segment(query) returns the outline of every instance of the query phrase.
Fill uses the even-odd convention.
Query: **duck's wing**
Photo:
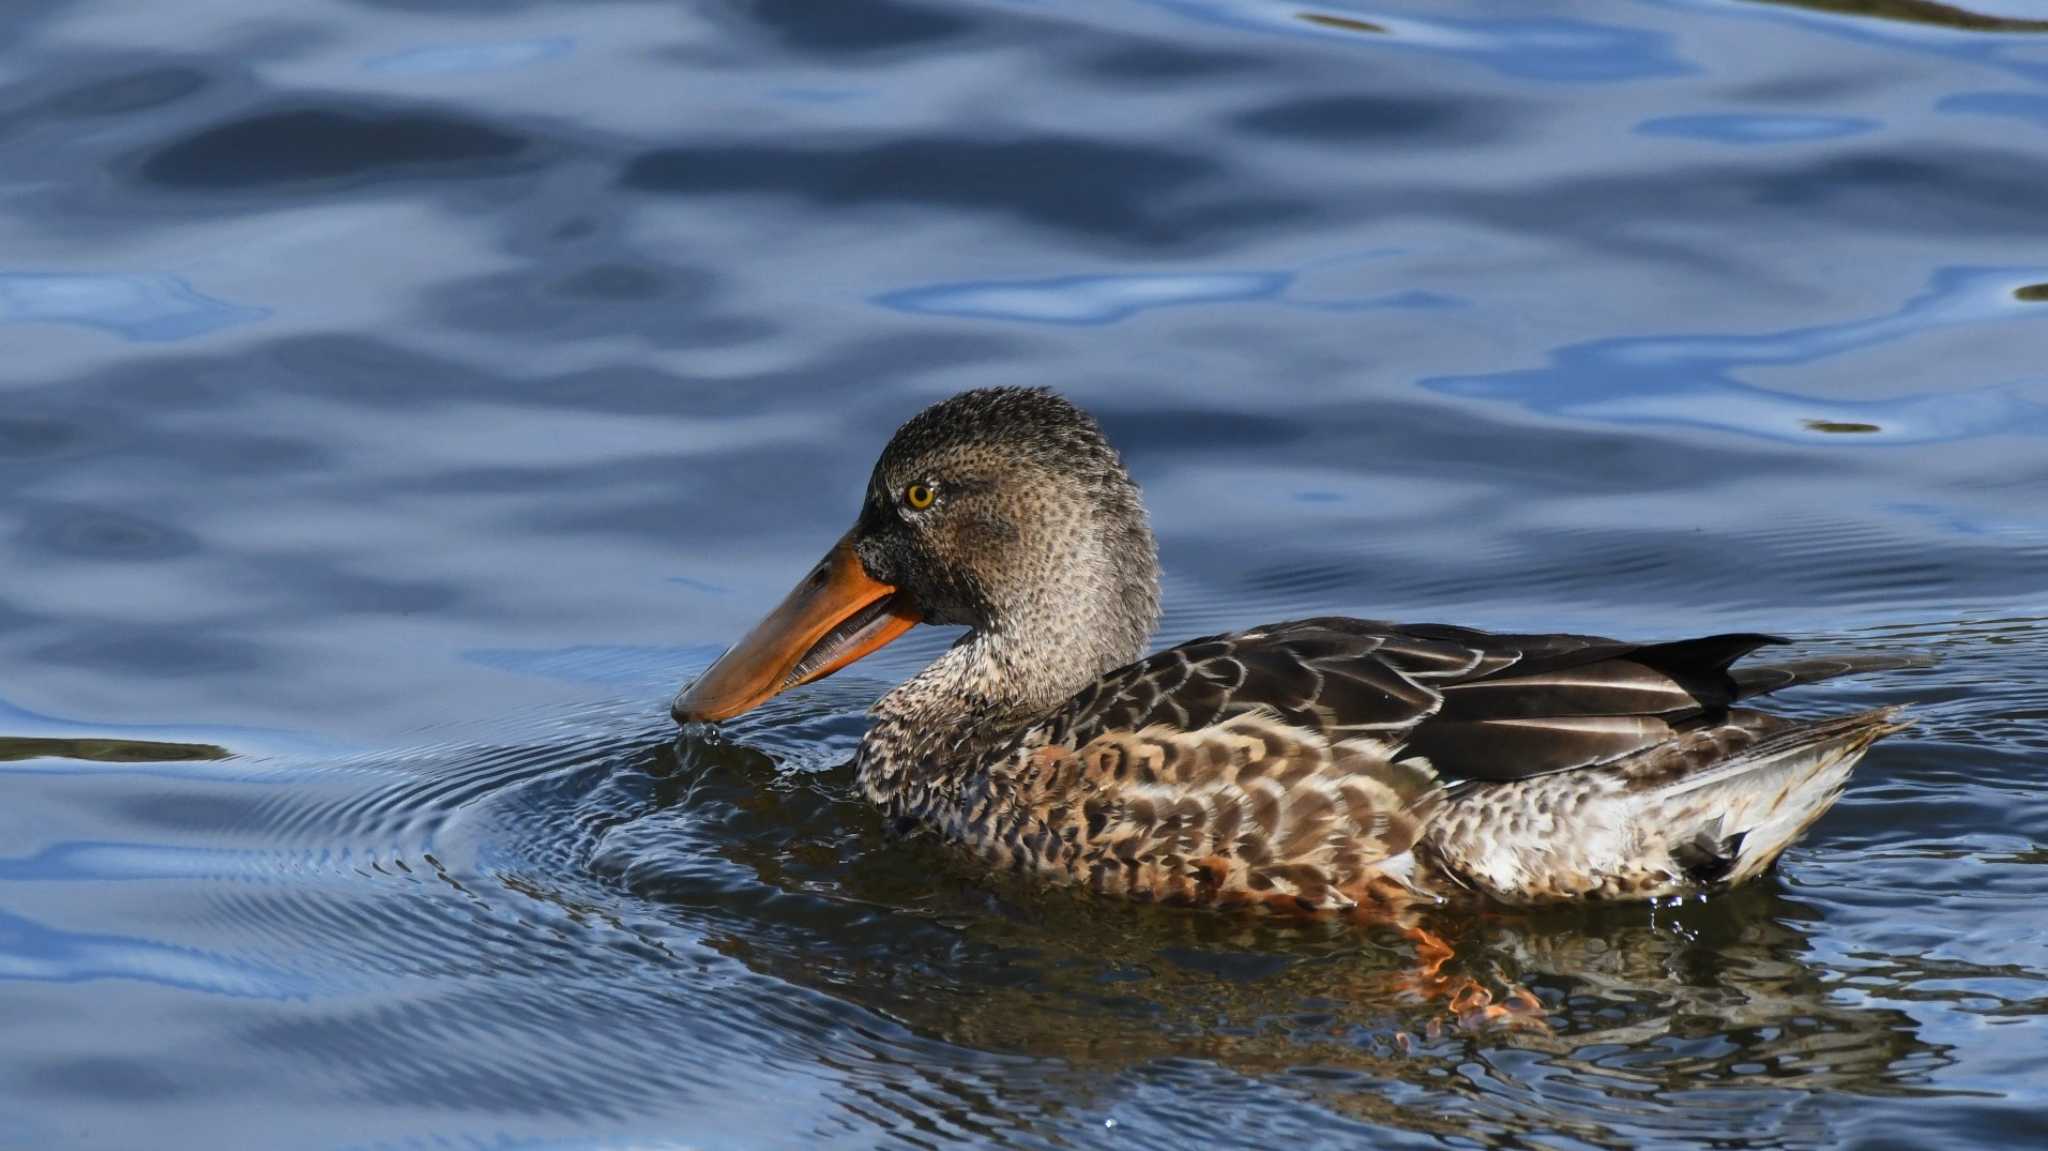
[[[1765,674],[1730,675],[1730,664],[1762,646],[1783,641],[1759,634],[1726,634],[1662,644],[1632,644],[1592,636],[1498,634],[1442,625],[1404,625],[1344,618],[1317,618],[1202,639],[1157,653],[1100,679],[1048,719],[1042,728],[1050,742],[1075,748],[1114,733],[1152,729],[1196,733],[1245,714],[1260,714],[1325,742],[1366,741],[1384,748],[1389,760],[1423,760],[1442,782],[1510,780],[1608,763],[1665,744],[1684,731],[1721,714],[1738,698],[1819,676],[1866,669],[1852,660],[1792,665]]]
[[[1520,780],[1610,765],[1655,776],[1697,775],[1791,723],[1729,705],[1738,699],[1795,683],[1899,664],[1894,658],[1813,660],[1729,672],[1732,662],[1776,639],[1738,633],[1646,646],[1587,636],[1495,634],[1454,627],[1324,617],[1192,641],[1110,673],[1024,733],[1010,754],[1006,791],[990,789],[969,813],[970,832],[986,837],[1009,866],[1061,873],[1107,892],[1197,902],[1256,900],[1287,907],[1337,909],[1393,899],[1415,878],[1410,850],[1448,803],[1481,794],[1469,785]],[[1891,730],[1891,717],[1879,716],[1872,731]]]

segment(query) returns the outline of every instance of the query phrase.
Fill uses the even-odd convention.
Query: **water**
[[[0,17],[0,1138],[0,1147],[1628,1147],[2013,1147],[2042,1142],[2048,996],[2048,578],[2048,14],[2030,0],[1384,4],[1252,0],[575,3],[15,0]],[[676,740],[666,700],[845,529],[873,455],[895,424],[935,396],[994,383],[1053,383],[1099,413],[1147,491],[1168,569],[1166,638],[1323,611],[1653,637],[1765,628],[1836,647],[1933,649],[1942,666],[1793,693],[1807,712],[1916,700],[1921,726],[1875,750],[1842,803],[1765,883],[1701,905],[1489,915],[1437,926],[1459,946],[1452,971],[1538,995],[1549,1029],[1465,1032],[1404,990],[1418,957],[1393,933],[1139,910],[995,884],[876,827],[844,770],[869,700],[947,641],[928,633],[704,739]]]

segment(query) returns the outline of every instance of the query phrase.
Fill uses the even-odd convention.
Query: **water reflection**
[[[878,206],[934,206],[1124,245],[1165,246],[1211,243],[1233,231],[1251,230],[1277,215],[1308,210],[1308,206],[1268,189],[1224,189],[1226,169],[1198,152],[1164,144],[1112,144],[1071,135],[1039,135],[1016,140],[991,140],[978,133],[945,133],[863,141],[838,134],[828,137],[789,136],[740,142],[704,142],[649,151],[628,162],[620,178],[627,190],[677,197],[775,195],[846,211]],[[1085,196],[1071,195],[1068,188],[1085,185],[1092,190]]]
[[[1766,20],[1795,23],[1820,34],[1856,43],[1878,43],[1892,49],[1954,61],[1998,68],[2033,82],[2048,79],[2048,65],[2037,58],[2028,47],[2033,37],[2048,30],[2048,20],[1983,12],[1966,5],[1943,3],[1938,0],[1743,0],[1743,7],[1730,10]],[[1929,28],[1946,30],[1930,34]]]
[[[1736,145],[1792,144],[1849,137],[1876,131],[1880,126],[1876,121],[1856,118],[1750,114],[1701,114],[1652,118],[1639,123],[1634,130],[1643,135],[1698,139]]]
[[[104,330],[135,342],[165,342],[197,338],[222,329],[259,321],[269,314],[266,309],[240,306],[204,295],[180,278],[166,274],[61,274],[0,271],[0,324],[65,324]]]
[[[477,649],[462,653],[465,661],[514,673],[574,682],[650,685],[676,681],[707,666],[724,649],[717,645],[698,645],[680,648],[590,645],[578,645],[566,648],[543,650],[507,649]]]
[[[1299,18],[1310,23],[1339,30],[1372,34],[1386,34],[1389,30],[1383,26],[1366,20],[1326,13],[1314,12],[1304,12],[1299,14]]]
[[[2029,92],[1976,92],[1957,94],[1945,97],[1936,104],[1937,112],[1994,116],[2025,121],[2048,129],[2048,96]]]
[[[1302,7],[1251,0],[1146,0],[1151,4],[1187,19],[1228,28],[1277,35],[1351,41],[1368,50],[1414,51],[1466,59],[1513,78],[1560,84],[1616,83],[1691,72],[1691,65],[1671,54],[1668,39],[1642,28],[1574,20],[1537,18],[1476,20],[1430,19],[1363,6],[1353,11],[1333,11],[1330,5]]]
[[[569,37],[553,37],[544,39],[428,45],[364,61],[364,70],[399,75],[434,75],[494,71],[524,67],[568,56],[574,49],[575,41]]]
[[[532,140],[470,118],[444,112],[335,104],[263,111],[209,127],[151,150],[135,166],[139,179],[166,189],[217,193],[274,186],[322,186],[332,191],[370,180],[431,172],[443,178],[503,174],[530,157]]]
[[[63,931],[21,916],[0,912],[0,982],[22,981],[71,983],[115,979],[131,980],[218,995],[274,997],[292,994],[295,982],[280,970],[228,956],[168,945],[136,936]]]
[[[1982,32],[2048,32],[2048,20],[2011,17],[1973,11],[1965,6],[1926,0],[1744,0],[1748,3],[1765,4],[1827,13]]]
[[[793,774],[746,745],[691,739],[643,748],[575,798],[575,823],[604,829],[585,843],[595,875],[655,904],[752,971],[857,1004],[951,1046],[1061,1061],[1085,1084],[1201,1064],[1300,1093],[1333,1114],[1416,1132],[1500,1140],[1545,1132],[1612,1148],[1632,1144],[1617,1132],[1656,1114],[1661,1130],[1707,1132],[1734,1107],[1763,1109],[1756,1145],[1805,1142],[1824,1131],[1771,1130],[1812,1093],[1940,1094],[1931,1077],[1954,1060],[1949,1046],[1924,1038],[1913,1015],[1876,997],[1842,998],[1837,975],[1815,961],[1807,927],[1823,914],[1768,883],[1687,907],[1582,909],[1435,923],[1458,947],[1453,970],[1492,986],[1523,984],[1544,1001],[1546,1028],[1465,1032],[1415,993],[1415,956],[1404,939],[1343,924],[1257,920],[1114,905],[985,879],[930,848],[886,839],[836,770]],[[536,867],[501,879],[518,892],[578,916],[603,915],[605,902]],[[1897,956],[1887,987],[1930,976]]]
[[[1149,310],[1170,307],[1266,301],[1297,308],[1339,311],[1451,308],[1460,302],[1426,292],[1401,291],[1375,296],[1305,298],[1294,294],[1295,272],[1221,272],[1166,275],[1065,276],[1039,280],[979,281],[907,289],[875,297],[877,305],[903,312],[1041,324],[1091,326],[1111,324]]]
[[[1512,402],[1548,415],[1607,423],[1691,425],[1791,441],[1856,425],[1873,442],[1926,442],[2048,432],[2048,409],[2031,383],[1989,382],[1973,387],[1905,394],[1882,400],[1824,398],[1742,382],[1738,371],[1810,364],[1951,326],[1984,323],[2025,315],[2009,306],[2021,283],[2039,272],[2035,269],[1952,268],[1938,273],[1927,291],[1887,315],[1757,335],[1635,336],[1595,341],[1557,350],[1548,368],[1422,381],[1425,387],[1447,394]]]
[[[884,294],[874,301],[881,306],[907,312],[1040,323],[1088,325],[1109,324],[1147,310],[1162,307],[1272,299],[1284,292],[1291,278],[1282,273],[1220,273],[1148,276],[1073,276],[1031,281],[986,281],[939,285]]]
[[[10,761],[47,758],[116,763],[150,763],[225,759],[231,754],[226,749],[210,744],[179,743],[103,738],[43,738],[0,736],[0,761]]]
[[[1198,1142],[1227,1113],[1260,1123],[1260,1137],[1618,1147],[1716,1138],[1738,1125],[1748,1146],[1820,1146],[1847,1136],[1862,1109],[1829,1099],[1968,1095],[1981,1081],[1955,1075],[1976,1019],[2036,1017],[2047,999],[2039,950],[2004,929],[1967,955],[1916,942],[1956,899],[1991,920],[2034,896],[2032,856],[2010,835],[1977,843],[1970,829],[2048,830],[2048,804],[2022,788],[2037,766],[1986,754],[2039,736],[2022,712],[2043,632],[2035,619],[1886,631],[1868,643],[1945,648],[1947,664],[1909,683],[1846,684],[1824,708],[1922,698],[1923,731],[1890,745],[1819,832],[1837,841],[1797,851],[1784,876],[1710,901],[1663,908],[1577,908],[1432,921],[1457,949],[1443,975],[1536,994],[1546,1027],[1462,1030],[1418,978],[1416,948],[1397,932],[1136,907],[995,880],[922,843],[887,837],[844,767],[879,683],[840,676],[780,698],[719,734],[677,735],[661,716],[662,692],[623,687],[623,702],[490,725],[489,737],[360,756],[299,756],[219,770],[11,780],[41,837],[0,862],[13,919],[0,921],[0,978],[132,984],[215,997],[167,1027],[184,1059],[226,1096],[281,1062],[307,1070],[307,1084],[268,1120],[279,1130],[369,1098],[483,1142],[503,1123],[565,1118],[589,1135],[688,1116],[695,1132],[803,1129],[865,1146],[884,1138],[1081,1144]],[[531,670],[567,679],[667,675],[634,652],[541,653]],[[117,931],[73,922],[82,890],[132,923]],[[69,831],[80,785],[99,787],[97,834]],[[1996,786],[2014,788],[1997,816],[1955,806]]]
[[[62,1],[5,8],[0,219],[0,678],[29,710],[0,701],[0,1144],[162,1146],[250,1145],[1360,1147],[2039,1144],[2048,796],[2043,794],[2041,339],[2045,239],[2041,36],[2021,1],[1403,5],[1371,0],[612,3],[361,0],[310,6]],[[871,699],[947,642],[937,629],[731,728],[727,745],[675,741],[666,697],[838,531],[887,432],[939,391],[1051,382],[1097,410],[1147,487],[1168,559],[1173,637],[1326,611],[1624,633],[1916,625],[1855,639],[1945,649],[1941,669],[1788,702],[1817,710],[1916,702],[1922,727],[1879,751],[1773,885],[1701,907],[1439,924],[1460,946],[1447,974],[1540,995],[1550,1032],[1446,1030],[1400,934],[1167,915],[1012,889],[881,833],[842,771]]]

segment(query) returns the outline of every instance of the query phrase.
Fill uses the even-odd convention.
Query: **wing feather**
[[[1328,616],[1277,624],[1242,633],[1207,637],[1154,655],[1107,675],[1040,727],[1039,737],[1074,748],[1107,734],[1159,726],[1187,731],[1212,727],[1257,712],[1331,741],[1365,735],[1430,762],[1443,780],[1506,780],[1600,764],[1655,746],[1687,725],[1721,713],[1738,697],[1764,685],[1758,679],[1730,677],[1729,664],[1774,639],[1763,635],[1731,634],[1646,646],[1573,634],[1499,634],[1443,625],[1406,625]],[[1589,716],[1630,720],[1606,726],[1567,723]]]
[[[1017,738],[989,808],[1004,812],[992,838],[1012,867],[1068,875],[1106,891],[1184,902],[1263,901],[1290,908],[1339,908],[1371,897],[1384,883],[1409,883],[1406,856],[1461,785],[1509,781],[1612,764],[1664,765],[1675,748],[1707,753],[1734,700],[1779,686],[1876,666],[1871,659],[1809,660],[1730,674],[1731,663],[1772,640],[1742,633],[1645,646],[1589,636],[1496,634],[1454,627],[1319,617],[1192,641],[1109,673]]]

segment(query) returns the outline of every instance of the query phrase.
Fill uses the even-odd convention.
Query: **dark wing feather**
[[[1795,686],[1843,676],[1883,671],[1934,667],[1937,660],[1929,653],[1906,652],[1900,653],[1838,655],[1739,668],[1730,672],[1737,689],[1737,698],[1748,698]]]
[[[1112,672],[1050,717],[1041,730],[1054,743],[1075,747],[1107,734],[1163,726],[1186,732],[1259,710],[1332,741],[1367,737],[1399,748],[1399,757],[1425,757],[1442,780],[1508,780],[1605,763],[1656,746],[1762,686],[1730,677],[1729,664],[1775,638],[1759,635],[1725,635],[1647,646],[1587,636],[1497,634],[1441,625],[1402,625],[1344,618],[1318,618],[1193,641]]]

